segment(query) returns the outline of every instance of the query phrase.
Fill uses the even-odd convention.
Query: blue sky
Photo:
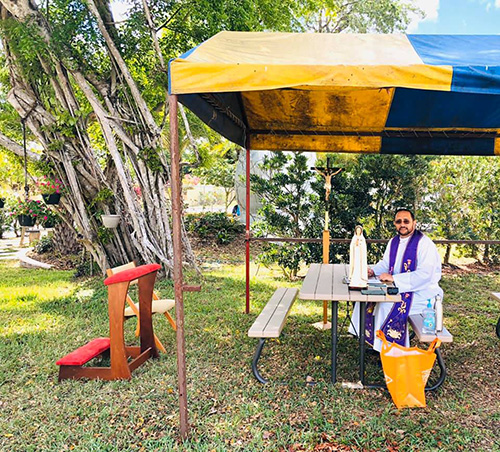
[[[414,3],[426,12],[426,16],[423,20],[414,18],[407,33],[430,34],[500,34],[500,0],[416,0]]]

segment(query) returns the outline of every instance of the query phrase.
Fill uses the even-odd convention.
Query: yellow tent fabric
[[[320,88],[346,86],[377,88],[398,86],[412,88],[446,90],[450,89],[453,71],[451,66],[430,66],[425,64],[416,52],[405,35],[335,34],[254,33],[249,32],[220,32],[187,55],[173,60],[170,65],[171,94],[210,92],[250,91],[291,87],[316,87]]]

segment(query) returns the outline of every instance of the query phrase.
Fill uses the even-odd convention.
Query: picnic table
[[[332,319],[331,338],[332,347],[331,358],[331,379],[332,383],[336,383],[337,378],[336,374],[337,360],[337,344],[338,334],[337,330],[338,318],[338,302],[345,301],[357,302],[361,303],[359,321],[359,346],[360,350],[359,363],[359,378],[361,385],[365,385],[365,307],[367,302],[395,302],[399,300],[399,295],[364,295],[358,290],[350,290],[346,280],[348,273],[348,264],[311,264],[304,280],[298,297],[303,300],[312,300],[331,301],[331,315]]]

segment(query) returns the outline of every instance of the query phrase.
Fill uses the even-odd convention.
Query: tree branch
[[[23,157],[24,153],[23,147],[8,137],[4,135],[0,132],[0,146],[4,147],[4,148],[18,156]],[[39,161],[41,157],[40,155],[28,150],[27,151],[27,158],[32,161]]]

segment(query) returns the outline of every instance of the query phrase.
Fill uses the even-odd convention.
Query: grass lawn
[[[93,338],[108,335],[106,291],[101,278],[75,282],[69,272],[19,269],[7,261],[0,264],[0,451],[63,450],[88,451],[155,450],[231,451],[236,450],[419,451],[500,450],[500,340],[495,336],[494,328],[500,313],[498,304],[489,300],[488,291],[500,291],[500,274],[493,272],[481,274],[454,273],[445,276],[442,283],[445,293],[445,324],[455,336],[455,342],[442,348],[449,372],[448,380],[436,394],[428,394],[426,409],[396,409],[387,392],[380,390],[350,390],[328,384],[330,362],[329,333],[314,330],[310,325],[321,318],[321,303],[296,301],[281,338],[266,345],[262,359],[261,373],[277,382],[262,386],[253,378],[250,367],[257,340],[246,337],[246,332],[276,286],[291,284],[261,268],[252,282],[252,315],[244,315],[244,268],[236,264],[205,268],[202,279],[188,274],[188,283],[202,283],[202,292],[185,294],[189,412],[192,429],[189,442],[178,444],[178,405],[176,379],[175,334],[162,315],[154,318],[156,333],[172,352],[146,364],[134,373],[131,381],[68,381],[58,384],[56,360]],[[342,333],[339,344],[339,381],[357,380],[357,342]],[[372,380],[381,378],[381,371],[371,356],[367,370]],[[161,281],[156,286],[163,295],[172,296],[173,289],[170,281]],[[135,319],[126,323],[127,343],[134,343]],[[306,387],[306,376],[312,377],[318,384]],[[341,320],[345,313],[344,304],[340,312]]]

